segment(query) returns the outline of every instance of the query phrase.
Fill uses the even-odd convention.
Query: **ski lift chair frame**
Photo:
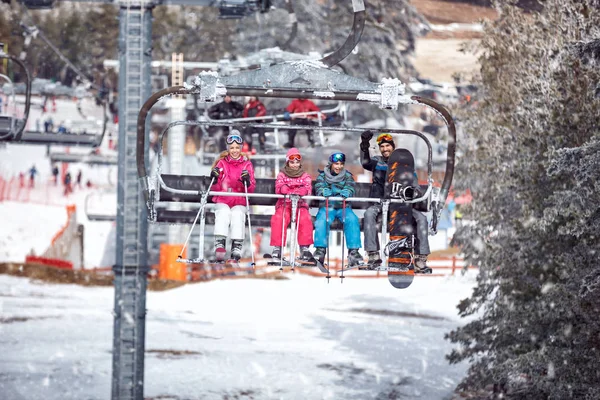
[[[80,154],[61,152],[50,152],[49,157],[52,164],[57,162],[64,163],[84,163],[88,165],[93,165],[112,166],[118,164],[118,160],[116,155],[101,155],[92,153],[90,154]]]
[[[3,43],[0,43],[0,59],[7,59],[16,64],[25,72],[25,79],[26,77],[25,108],[23,118],[19,118],[15,115],[12,116],[8,115],[0,115],[0,141],[14,141],[21,137],[25,128],[29,114],[31,102],[31,91],[32,85],[30,72],[24,63],[16,57],[5,53],[3,49]]]
[[[87,133],[83,134],[77,133],[63,133],[59,134],[54,132],[50,133],[35,131],[24,131],[19,140],[14,141],[18,143],[29,144],[35,144],[73,146],[89,147],[94,148],[100,147],[107,131],[108,123],[109,119],[106,102],[103,102],[103,122],[101,132],[92,134]]]
[[[145,194],[149,220],[158,223],[155,202],[197,202],[199,198],[205,198],[209,195],[241,196],[245,194],[232,193],[206,192],[207,186],[206,177],[190,176],[178,176],[176,187],[168,186],[161,174],[160,150],[156,177],[154,182],[147,174],[143,153],[145,145],[145,122],[147,114],[154,102],[166,95],[197,94],[212,81],[215,94],[217,90],[236,95],[247,95],[260,89],[263,96],[299,97],[318,98],[319,93],[289,88],[277,89],[271,87],[267,90],[250,87],[229,87],[218,84],[219,79],[210,73],[200,75],[200,85],[191,88],[175,87],[166,89],[153,95],[143,106],[138,119],[137,153],[138,159],[138,174]],[[442,116],[448,127],[449,134],[451,138],[447,152],[446,174],[440,190],[436,193],[435,200],[431,203],[433,190],[432,167],[432,147],[425,135],[418,131],[389,129],[381,128],[376,131],[383,133],[416,135],[424,141],[428,148],[428,181],[427,188],[423,196],[412,200],[402,199],[377,199],[361,197],[347,198],[347,202],[382,203],[384,208],[382,228],[384,238],[387,231],[387,212],[390,202],[414,203],[425,202],[427,212],[431,206],[433,210],[432,232],[436,232],[437,222],[444,205],[452,179],[453,172],[456,134],[454,124],[448,111],[434,101],[416,96],[407,97],[400,94],[401,86],[395,81],[395,85],[387,85],[383,84],[358,92],[335,91],[333,95],[346,101],[360,101],[378,104],[381,108],[394,109],[400,104],[421,104],[433,108]],[[248,193],[252,205],[272,205],[284,195],[270,194],[274,191]],[[188,121],[174,121],[165,128],[161,136],[161,147],[166,133],[171,127],[181,125],[208,125],[231,126],[226,122]],[[360,133],[365,129],[339,127],[334,130]],[[304,125],[290,125],[287,129],[306,129],[315,127]],[[302,196],[306,200],[326,200],[321,196]],[[264,128],[273,128],[274,124],[250,124],[248,125]],[[319,74],[331,70],[323,68],[315,67]],[[282,67],[294,69],[292,64]],[[332,200],[344,200],[341,198],[328,198]],[[204,220],[204,215],[201,221],[201,231]]]
[[[7,59],[20,66],[25,73],[26,81],[25,108],[23,118],[18,118],[14,116],[0,115],[0,142],[3,141],[24,144],[42,144],[46,145],[51,144],[70,146],[84,146],[97,147],[101,144],[106,131],[108,120],[106,105],[104,105],[104,118],[103,129],[101,133],[93,135],[67,134],[51,134],[34,131],[25,131],[31,104],[31,94],[32,82],[30,73],[25,64],[16,57],[5,53],[2,49],[2,44],[0,44],[0,59]]]
[[[90,201],[94,196],[111,195],[115,195],[114,190],[104,189],[100,191],[94,191],[87,194],[84,201],[84,210],[85,214],[89,221],[100,222],[109,222],[116,221],[116,214],[109,214],[95,213],[90,211]]]

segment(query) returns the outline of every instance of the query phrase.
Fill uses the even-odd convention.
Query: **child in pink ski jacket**
[[[243,141],[242,137],[238,130],[232,130],[226,139],[227,150],[221,153],[213,165],[211,176],[214,181],[211,191],[215,191],[245,193],[246,188],[248,193],[254,192],[256,182],[254,176],[253,166],[249,159],[247,154],[241,152]],[[215,225],[214,229],[215,241],[215,254],[218,262],[224,261],[226,253],[225,245],[227,237],[231,237],[231,259],[236,261],[241,258],[245,230],[246,206],[246,200],[244,196],[214,196],[212,200],[215,204]]]
[[[291,148],[286,155],[286,163],[283,169],[276,178],[275,189],[276,194],[292,195],[293,194],[301,196],[310,195],[312,190],[312,180],[309,174],[304,171],[302,165],[302,157],[297,148]],[[282,257],[282,246],[285,246],[286,240],[286,231],[291,222],[291,216],[292,208],[291,201],[287,196],[286,198],[277,200],[275,212],[271,220],[271,236],[270,245],[273,246],[272,257],[278,259]],[[308,264],[316,264],[309,247],[313,242],[313,225],[307,202],[301,199],[298,203],[296,219],[298,235],[297,243],[300,247],[300,257],[298,261]]]

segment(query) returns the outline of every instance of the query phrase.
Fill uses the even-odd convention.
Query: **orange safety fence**
[[[54,180],[51,178],[47,180],[35,180],[34,185],[31,186],[28,176],[5,176],[0,175],[0,202],[9,201],[42,205],[63,206],[70,203],[69,196],[65,194],[64,186],[60,183],[54,183]]]
[[[71,204],[73,205],[69,205],[66,207],[67,213],[67,221],[61,228],[53,237],[51,241],[51,245],[55,245],[56,243],[65,232],[69,226],[71,218],[76,212],[76,205]]]
[[[73,269],[73,264],[69,261],[45,257],[31,256],[26,256],[25,263],[30,264],[37,264],[56,268],[63,269]]]

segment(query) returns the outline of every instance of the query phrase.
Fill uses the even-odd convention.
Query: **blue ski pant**
[[[334,219],[337,219],[344,222],[344,230],[346,245],[348,249],[361,249],[360,227],[358,218],[351,208],[345,208],[345,221],[343,221],[343,209],[339,209],[329,208],[328,213],[328,218],[326,218],[326,211],[325,207],[321,207],[317,214],[315,223],[314,246],[324,248],[328,247],[328,241],[330,226]]]

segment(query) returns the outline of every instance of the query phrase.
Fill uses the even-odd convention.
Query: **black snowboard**
[[[413,223],[412,204],[392,202],[389,209],[388,226],[390,241],[386,246],[386,251],[388,255],[388,279],[395,288],[403,289],[410,286],[414,278],[414,246],[416,233]],[[408,150],[399,148],[393,151],[388,161],[388,167],[385,186],[385,198],[401,199],[411,191],[403,189],[413,186],[415,169],[413,156]]]

